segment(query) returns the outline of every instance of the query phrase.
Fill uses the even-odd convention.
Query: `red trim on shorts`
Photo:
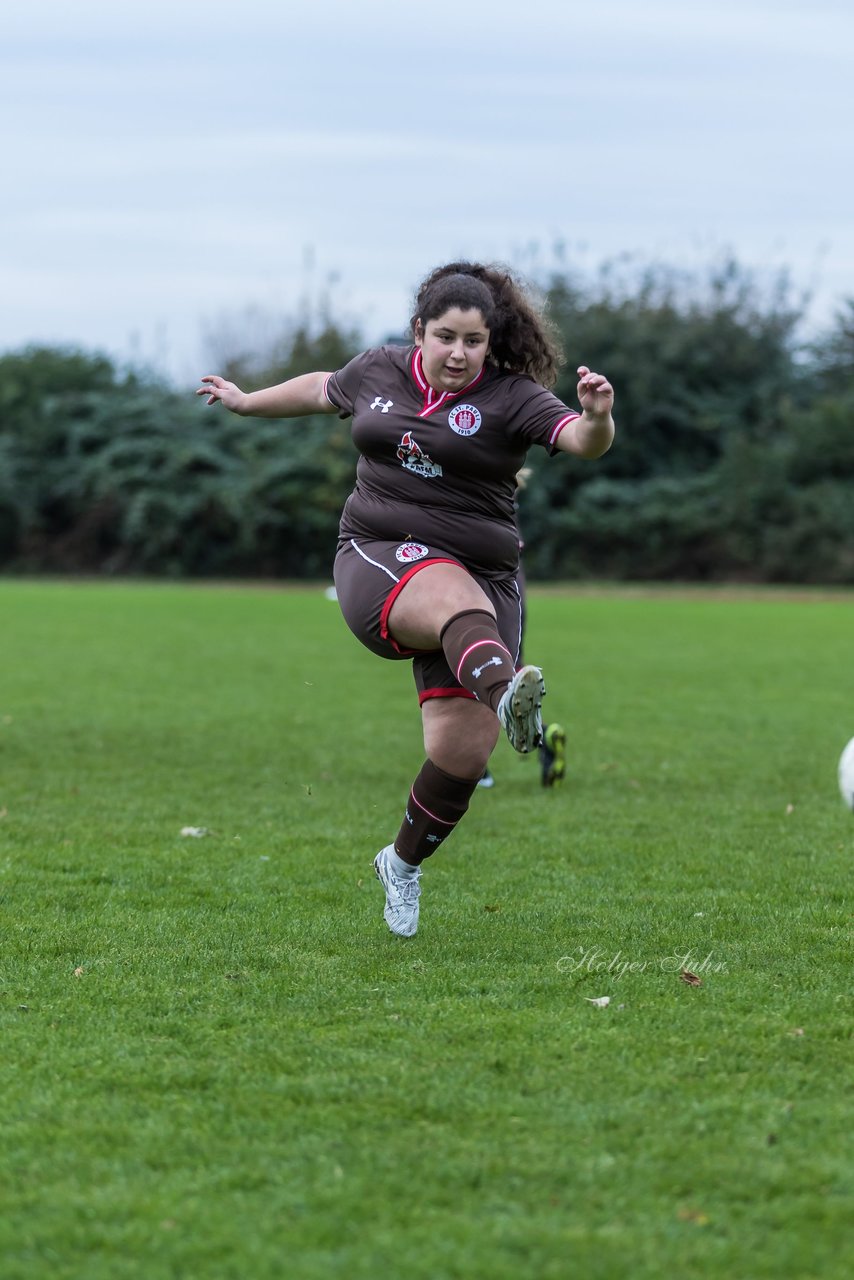
[[[477,700],[474,694],[463,688],[454,688],[440,687],[423,690],[419,695],[419,705],[423,705],[428,700],[434,698],[451,697],[466,698],[472,700]]]
[[[422,569],[433,564],[447,563],[461,566],[460,562],[447,557],[439,557],[424,560],[410,568],[389,592],[380,614],[379,626],[381,638],[389,643],[401,656],[413,656],[430,650],[407,649],[401,648],[389,634],[388,623],[388,618],[391,608],[402,589],[413,576]]]

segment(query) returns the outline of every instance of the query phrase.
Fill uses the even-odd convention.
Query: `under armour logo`
[[[393,400],[383,400],[380,396],[376,396],[370,407],[373,410],[379,408],[383,414],[388,412],[393,405]]]
[[[495,655],[480,666],[472,669],[472,676],[474,679],[478,679],[484,670],[491,666],[502,666],[502,659],[497,655]]]

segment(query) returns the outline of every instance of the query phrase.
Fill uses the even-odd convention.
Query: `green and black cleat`
[[[542,742],[539,747],[539,757],[541,768],[541,779],[543,787],[551,787],[564,779],[566,765],[565,756],[566,732],[559,723],[550,723],[545,729]]]

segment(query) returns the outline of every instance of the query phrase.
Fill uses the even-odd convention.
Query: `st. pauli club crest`
[[[448,422],[454,432],[461,436],[467,437],[476,433],[481,426],[482,418],[480,412],[475,406],[468,404],[461,404],[453,408],[449,413]]]

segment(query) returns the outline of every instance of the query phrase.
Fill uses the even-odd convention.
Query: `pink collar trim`
[[[485,364],[475,377],[465,386],[456,392],[438,392],[430,386],[424,374],[421,348],[416,346],[413,351],[410,367],[413,378],[422,393],[423,405],[417,417],[426,418],[437,410],[444,404],[459,397],[472,389],[482,381],[486,372]]]

